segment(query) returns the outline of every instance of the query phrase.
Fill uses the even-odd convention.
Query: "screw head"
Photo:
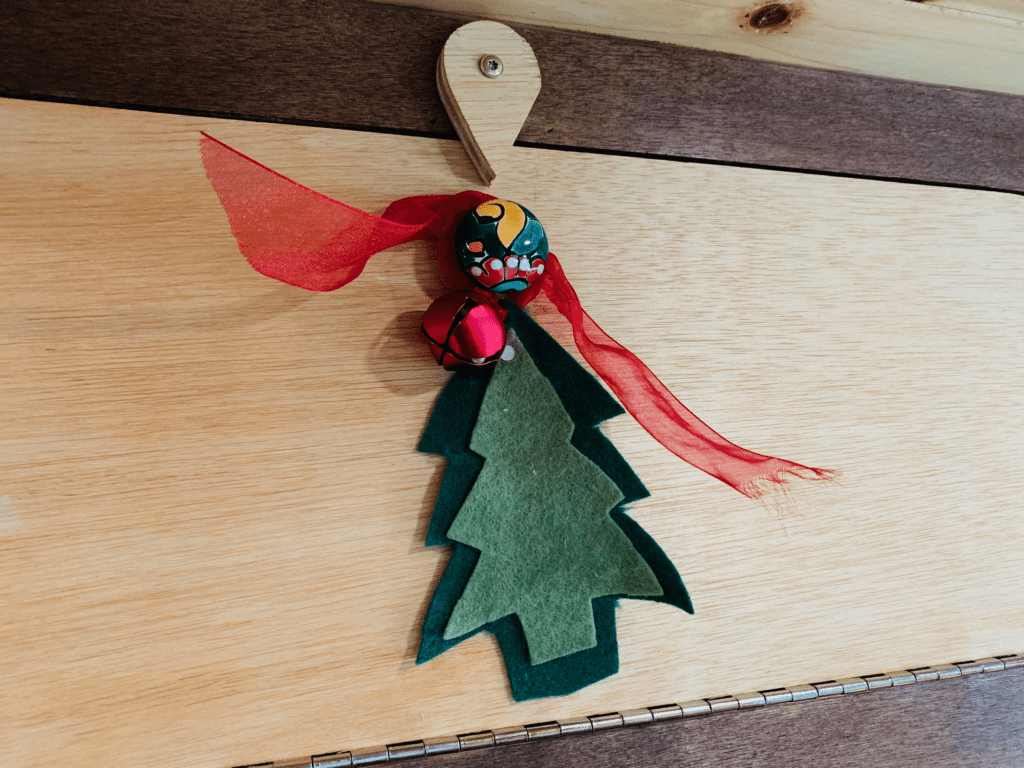
[[[494,55],[487,54],[481,57],[479,64],[482,74],[489,78],[497,78],[502,74],[503,68],[503,64],[500,58]]]

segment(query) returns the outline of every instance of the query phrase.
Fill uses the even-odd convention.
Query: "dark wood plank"
[[[13,0],[0,4],[0,32],[4,54],[0,59],[0,89],[4,94],[237,117],[456,135],[437,97],[433,68],[444,41],[463,21],[420,11],[360,2],[309,3],[304,0],[253,0],[249,2],[216,2],[201,0],[139,3],[129,0],[51,2]]]
[[[581,150],[618,152],[1024,192],[1024,97],[944,87],[771,63],[695,49],[551,29],[517,26],[537,51],[545,85],[519,140],[523,143]],[[201,1],[138,3],[125,0],[49,3],[30,0],[8,0],[0,6],[0,91],[3,95],[267,120],[403,132],[455,138],[434,87],[434,63],[449,33],[467,20],[428,11],[345,0],[324,4],[293,0],[251,0],[245,3]]]
[[[537,52],[546,82],[520,139],[527,141],[547,141],[554,145],[604,149],[783,168],[1024,191],[1024,97],[944,87],[764,62],[701,50],[611,38],[523,31]]]
[[[414,761],[417,768],[447,765],[456,768],[597,768],[601,766],[628,766],[632,768],[656,768],[710,766],[729,768],[781,765],[844,768],[867,765],[873,768],[1009,768],[1024,766],[1024,667],[1007,671],[826,698],[606,732],[553,739]]]

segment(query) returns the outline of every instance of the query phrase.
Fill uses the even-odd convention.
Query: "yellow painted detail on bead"
[[[497,235],[500,241],[507,249],[514,241],[523,231],[526,225],[526,214],[518,204],[503,200],[492,200],[477,207],[476,212],[479,216],[484,216],[498,220]]]

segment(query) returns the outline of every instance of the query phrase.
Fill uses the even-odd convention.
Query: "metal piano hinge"
[[[236,768],[348,768],[402,761],[428,756],[463,752],[628,727],[642,727],[671,720],[698,717],[839,695],[864,693],[880,689],[1024,667],[1024,654],[1009,654],[994,657],[895,671],[736,694],[541,723],[501,728],[446,737],[439,737],[273,762],[265,762]]]

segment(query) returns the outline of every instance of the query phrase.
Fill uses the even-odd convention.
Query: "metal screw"
[[[484,55],[480,60],[479,64],[481,72],[488,78],[497,78],[502,74],[503,68],[503,64],[500,58],[494,55]]]

